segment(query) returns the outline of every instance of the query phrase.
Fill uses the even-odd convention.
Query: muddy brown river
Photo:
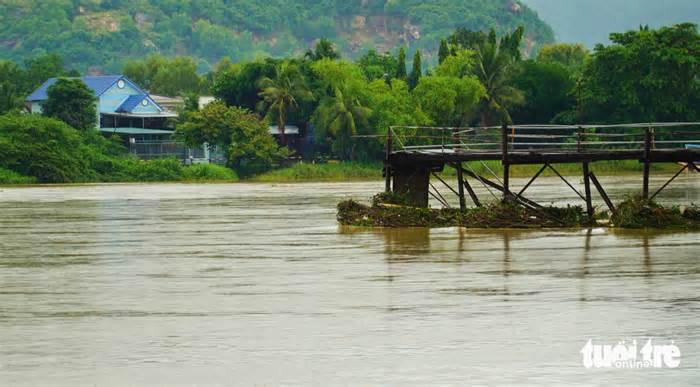
[[[571,384],[697,385],[700,380],[700,232],[636,232],[604,229],[520,231],[506,230],[420,229],[372,230],[340,227],[335,220],[335,204],[345,198],[367,199],[382,188],[382,182],[336,184],[181,184],[62,186],[19,188],[0,187],[0,385],[378,385]],[[584,368],[581,351],[590,338],[595,345],[637,340],[640,348],[650,338],[658,345],[675,345],[680,351],[680,367]],[[700,177],[682,175],[661,198],[662,203],[700,203]],[[574,203],[577,196],[558,180],[545,177],[528,192],[542,202]],[[640,186],[638,177],[602,178],[616,201]],[[526,181],[516,178],[512,185],[521,187]],[[651,186],[659,187],[665,181],[656,178]]]

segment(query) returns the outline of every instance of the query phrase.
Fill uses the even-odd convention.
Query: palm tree
[[[333,60],[340,59],[340,54],[336,50],[332,42],[325,38],[321,38],[313,50],[310,49],[305,52],[305,58],[313,61],[317,61],[326,58]]]
[[[299,101],[308,100],[312,98],[312,93],[308,88],[300,70],[295,63],[285,62],[275,67],[274,77],[263,77],[258,81],[258,85],[261,90],[259,94],[262,100],[258,107],[260,111],[265,111],[267,115],[275,116],[280,133],[280,138],[282,145],[287,145],[285,130],[286,119],[288,113],[294,111],[299,105]]]
[[[486,40],[477,47],[477,60],[474,72],[486,89],[486,95],[482,101],[481,109],[482,125],[492,125],[495,117],[500,123],[511,124],[512,120],[507,108],[524,102],[523,92],[510,85],[511,74],[520,58],[519,46],[522,38],[523,32],[522,28],[518,28],[512,34],[506,35],[498,40],[493,29]]]
[[[336,86],[332,96],[328,96],[323,99],[314,114],[312,119],[319,131],[319,136],[329,135],[334,138],[333,145],[333,149],[342,159],[354,159],[354,145],[352,140],[352,136],[357,135],[360,128],[367,127],[372,110],[361,105],[360,101],[349,93]]]

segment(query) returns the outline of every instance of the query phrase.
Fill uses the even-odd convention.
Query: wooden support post
[[[466,203],[464,190],[465,186],[465,184],[461,162],[457,164],[458,193],[459,198],[460,208],[461,212],[466,210]]]
[[[583,170],[584,182],[585,189],[586,207],[588,216],[591,221],[594,216],[594,209],[592,203],[592,197],[590,183],[589,166],[589,162],[584,162],[582,166]]]
[[[467,190],[472,200],[477,207],[481,207],[482,206],[478,197],[473,189],[467,180],[468,179],[463,179],[464,186]],[[460,169],[461,171],[461,166]]]
[[[458,184],[458,193],[460,208],[462,212],[466,211],[466,203],[464,191],[464,179],[462,169],[461,162],[456,164]],[[455,129],[453,133],[454,142],[458,147],[456,150],[457,152],[461,143],[459,135],[459,130]]]
[[[392,135],[393,129],[389,127],[387,138],[386,146],[385,167],[385,192],[391,192],[391,173],[390,156],[392,152]]]
[[[502,127],[502,154],[503,176],[503,199],[504,201],[508,199],[510,194],[509,183],[509,166],[510,168],[508,157],[508,125],[504,124]]]
[[[651,141],[652,143],[651,136],[652,133],[651,128],[646,128],[645,133],[644,152],[644,156],[643,163],[644,161],[643,176],[643,186],[642,195],[643,199],[648,200],[649,198],[649,185],[650,165]]]
[[[464,170],[463,173],[480,181],[484,185],[492,187],[501,192],[504,192],[504,187],[497,183],[493,182],[482,176],[476,174],[470,171]],[[516,200],[522,203],[533,208],[541,208],[543,206],[531,200],[524,197],[520,197]]]
[[[614,213],[615,211],[615,207],[600,183],[593,172],[589,172],[589,175],[590,179],[594,184],[594,185],[603,199],[610,210],[610,211]]]

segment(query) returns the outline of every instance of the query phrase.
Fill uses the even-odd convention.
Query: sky
[[[563,42],[580,42],[591,48],[598,43],[607,43],[609,33],[614,32],[621,32],[632,29],[638,29],[640,25],[648,25],[654,27],[689,22],[700,24],[700,0],[519,0],[538,12],[541,18],[553,27],[558,41]]]

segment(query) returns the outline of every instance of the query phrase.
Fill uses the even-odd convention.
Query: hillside
[[[636,29],[641,25],[648,25],[652,27],[657,27],[685,22],[700,24],[700,3],[696,0],[666,0],[662,1],[640,0],[525,0],[521,1],[534,9],[555,31],[557,40],[568,42],[581,42],[590,47],[598,43],[607,43],[609,33]]]
[[[301,54],[320,37],[331,38],[345,56],[356,56],[370,48],[386,51],[401,45],[432,51],[437,49],[439,40],[459,27],[481,30],[494,27],[499,31],[510,30],[521,24],[527,28],[527,49],[553,39],[553,32],[532,10],[515,0],[326,0],[175,0],[152,2],[137,0],[0,0],[0,58],[18,61],[47,52],[55,52],[62,55],[68,65],[81,71],[106,72],[119,70],[125,61],[152,53],[195,56],[201,60],[200,67],[205,69],[226,55],[235,61],[250,59],[263,55],[284,56]],[[426,59],[431,60],[429,51]]]

